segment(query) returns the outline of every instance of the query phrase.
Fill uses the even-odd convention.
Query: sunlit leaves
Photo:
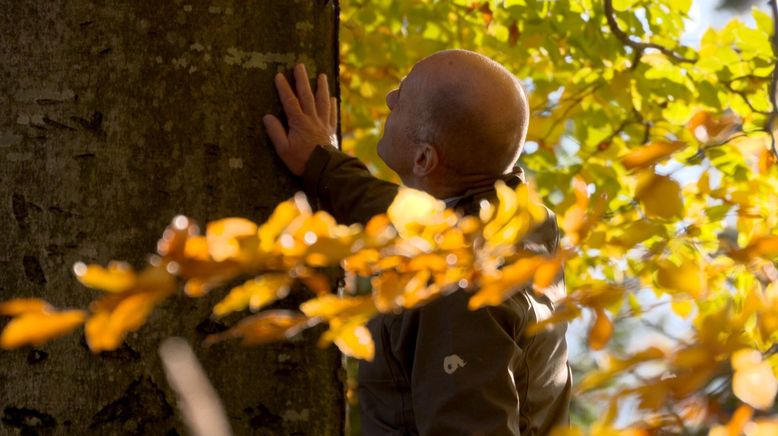
[[[628,169],[642,168],[647,167],[667,158],[671,155],[685,146],[685,144],[679,141],[674,142],[659,142],[648,144],[642,147],[634,149],[622,158],[622,164]]]
[[[596,311],[596,317],[589,331],[588,338],[588,346],[594,350],[599,350],[605,347],[613,333],[613,323],[602,308],[598,308]]]
[[[56,311],[42,300],[34,299],[16,299],[0,303],[0,315],[13,316],[0,335],[0,348],[12,349],[27,345],[41,345],[52,339],[66,335],[84,322],[86,315],[85,311],[77,310]]]
[[[0,303],[0,316],[15,316],[29,312],[40,312],[51,309],[47,302],[43,300],[35,298],[19,298],[1,302]]]
[[[308,320],[305,316],[297,312],[282,310],[270,310],[243,319],[235,326],[224,332],[208,336],[205,344],[213,344],[228,339],[237,338],[241,339],[241,344],[247,346],[254,346],[289,338],[297,334],[306,327]]]
[[[225,298],[215,305],[213,311],[214,315],[219,316],[223,316],[231,312],[243,310],[249,307],[253,312],[278,299],[286,297],[289,291],[290,283],[293,279],[287,274],[267,274],[250,280],[232,289]]]
[[[86,286],[108,292],[119,293],[127,290],[134,286],[136,281],[136,275],[129,265],[121,262],[112,262],[105,268],[98,265],[86,265],[82,263],[77,263],[74,267],[74,271],[78,280]]]
[[[731,363],[734,370],[733,389],[736,396],[746,403],[757,409],[769,410],[773,405],[778,388],[778,381],[769,362],[763,360],[760,352],[750,349],[742,349],[732,354]]]
[[[90,306],[91,314],[85,325],[85,334],[88,345],[93,352],[98,352],[115,349],[120,346],[126,334],[136,330],[143,326],[155,307],[175,291],[175,280],[164,268],[151,266],[147,268],[139,274],[134,286],[120,293],[110,294],[92,302]]]
[[[641,203],[646,214],[651,217],[667,219],[677,218],[682,216],[684,207],[679,183],[667,176],[658,175],[649,170],[639,173],[638,176],[635,198]]]

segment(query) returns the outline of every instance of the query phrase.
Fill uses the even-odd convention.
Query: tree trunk
[[[58,307],[84,307],[99,294],[76,283],[71,266],[78,261],[104,264],[113,259],[127,260],[140,268],[173,215],[184,214],[202,223],[227,216],[243,216],[261,223],[279,202],[293,195],[300,187],[274,154],[260,122],[263,114],[280,112],[272,75],[302,61],[310,71],[337,75],[337,2],[326,0],[269,1],[176,1],[0,0],[0,247],[0,298],[41,297]],[[296,341],[246,349],[229,342],[204,349],[202,338],[226,326],[208,319],[211,307],[224,294],[221,290],[197,301],[178,295],[161,305],[142,329],[128,336],[120,350],[92,355],[80,332],[35,348],[0,352],[0,434],[183,434],[173,392],[168,388],[157,353],[159,342],[172,335],[184,336],[193,347],[220,396],[235,434],[343,434],[344,402],[340,354],[334,349],[316,349],[316,331]]]

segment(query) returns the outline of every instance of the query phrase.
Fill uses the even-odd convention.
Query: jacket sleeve
[[[398,185],[374,177],[363,163],[353,157],[343,153],[331,146],[316,146],[304,168],[303,179],[304,191],[312,205],[329,213],[340,223],[346,224],[359,223],[364,224],[375,215],[386,212],[398,192]]]

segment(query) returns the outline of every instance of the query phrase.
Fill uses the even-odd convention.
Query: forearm
[[[358,159],[341,152],[330,146],[318,146],[312,153],[303,171],[303,180],[305,192],[311,202],[332,215],[338,222],[346,224],[359,223],[364,224],[374,215],[385,213],[397,194],[398,185],[374,177]]]

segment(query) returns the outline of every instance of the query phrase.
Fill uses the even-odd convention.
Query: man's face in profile
[[[419,72],[416,67],[400,84],[398,88],[389,92],[386,97],[386,103],[390,111],[385,122],[383,135],[378,143],[378,153],[382,160],[406,182],[412,171],[414,145],[413,134],[416,122],[414,108],[416,99],[414,83]]]

